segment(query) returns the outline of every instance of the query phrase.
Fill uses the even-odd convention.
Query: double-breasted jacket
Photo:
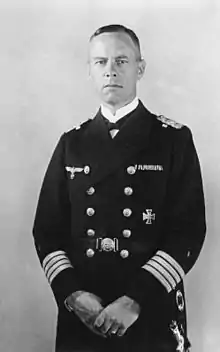
[[[58,304],[57,351],[72,351],[76,348],[88,347],[95,351],[106,351],[108,347],[116,350],[161,352],[188,351],[189,344],[186,328],[186,314],[183,281],[184,277],[193,266],[201,250],[205,234],[205,214],[203,190],[199,162],[189,128],[161,116],[150,113],[140,101],[138,107],[130,113],[117,135],[112,139],[99,109],[95,118],[62,135],[52,157],[45,176],[40,194],[33,231],[37,252],[46,275]],[[140,303],[141,311],[139,318],[122,338],[110,337],[106,339],[93,334],[74,314],[67,311],[64,302],[68,295],[78,290],[83,290],[94,293],[101,298],[104,307],[125,294]]]

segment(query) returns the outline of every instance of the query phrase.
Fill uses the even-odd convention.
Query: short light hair
[[[140,42],[137,36],[134,31],[122,25],[118,24],[112,24],[110,25],[102,26],[95,31],[90,38],[90,42],[96,37],[101,34],[106,33],[126,33],[131,39],[133,43],[137,49],[139,53],[139,59],[141,59],[141,53]]]

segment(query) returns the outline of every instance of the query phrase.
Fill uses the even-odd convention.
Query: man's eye
[[[106,64],[105,63],[105,60],[99,60],[95,62],[95,64],[102,65]]]
[[[121,59],[119,60],[118,60],[115,62],[119,65],[127,63],[127,60]]]

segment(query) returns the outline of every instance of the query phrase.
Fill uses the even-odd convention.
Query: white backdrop
[[[188,305],[189,336],[193,344],[192,352],[220,352],[220,268],[220,228],[218,212],[220,208],[220,96],[220,7],[218,0],[112,0],[108,2],[95,0],[0,0],[0,138],[1,172],[0,195],[1,199],[0,214],[0,352],[52,352],[54,344],[56,307],[52,294],[41,269],[35,252],[31,233],[36,204],[43,176],[53,149],[61,133],[94,114],[99,105],[89,81],[86,63],[88,38],[98,26],[113,23],[121,23],[134,29],[140,38],[143,54],[147,62],[146,74],[139,87],[139,95],[149,109],[189,125],[193,132],[202,167],[207,208],[208,232],[204,248],[196,265],[185,279]]]

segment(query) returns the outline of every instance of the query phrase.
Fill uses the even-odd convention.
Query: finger
[[[94,325],[96,328],[100,328],[103,324],[105,320],[105,316],[104,312],[100,314],[99,314],[97,318],[95,320]]]
[[[108,337],[107,336],[101,332],[92,325],[87,323],[88,322],[84,322],[87,327],[95,334],[100,336],[104,338]]]
[[[99,329],[100,329],[100,330],[103,334],[107,334],[109,330],[110,330],[113,323],[113,320],[107,315],[106,314],[104,322]]]
[[[95,316],[93,319],[93,317],[89,317],[84,315],[84,316],[80,314],[77,314],[80,319],[84,325],[88,328],[94,333],[105,338],[108,336],[105,336],[102,332],[95,328],[93,323],[94,323]]]
[[[127,329],[126,327],[125,329],[125,327],[121,325],[118,329],[117,334],[117,336],[121,337],[122,336],[126,333]]]
[[[119,324],[115,321],[114,321],[111,326],[109,330],[108,329],[108,334],[111,335],[117,335],[118,330],[119,328]]]

